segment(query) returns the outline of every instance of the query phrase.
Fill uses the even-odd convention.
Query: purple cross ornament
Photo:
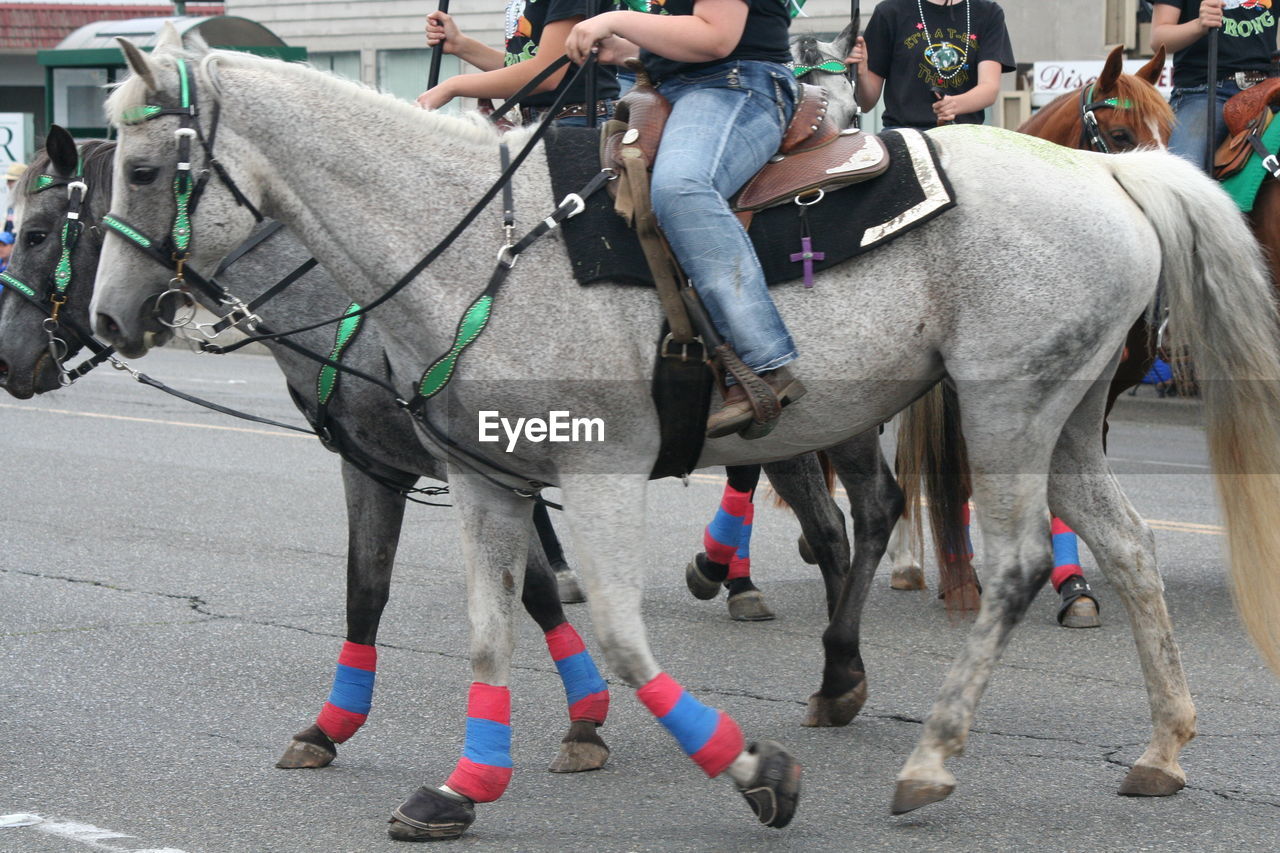
[[[801,237],[802,251],[789,255],[791,262],[803,262],[804,267],[803,278],[805,288],[813,288],[813,264],[815,260],[820,261],[825,258],[825,254],[821,252],[814,252],[811,243],[811,237],[807,235]]]

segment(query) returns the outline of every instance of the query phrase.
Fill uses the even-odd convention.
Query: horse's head
[[[1123,73],[1123,47],[1117,47],[1111,52],[1098,79],[1092,83],[1057,98],[1020,126],[1017,130],[1071,147],[1108,153],[1122,152],[1142,148],[1166,148],[1174,117],[1171,109],[1156,87],[1164,66],[1165,53],[1163,47],[1134,75]]]
[[[179,307],[192,301],[186,293],[186,268],[210,272],[227,253],[245,239],[254,225],[252,170],[244,165],[247,146],[230,128],[218,128],[219,100],[215,66],[220,54],[201,46],[185,49],[169,25],[154,52],[147,56],[126,39],[118,39],[133,74],[107,99],[107,113],[119,130],[111,211],[104,221],[107,232],[92,308],[96,330],[127,356],[137,357],[172,333],[166,324]],[[249,196],[237,198],[242,189]]]
[[[102,243],[100,222],[110,199],[110,182],[114,142],[91,141],[79,147],[67,131],[55,124],[49,133],[45,150],[30,165],[17,189],[17,240],[4,283],[9,293],[0,303],[0,383],[14,396],[22,399],[60,387],[58,362],[70,358],[82,348],[82,335],[88,336],[92,287]]]
[[[856,105],[853,86],[847,74],[845,59],[849,54],[857,35],[850,23],[832,42],[821,42],[813,35],[801,35],[793,37],[790,44],[797,80],[814,85],[822,85],[827,91],[830,99],[828,114],[838,127],[844,128],[851,124],[856,113]]]

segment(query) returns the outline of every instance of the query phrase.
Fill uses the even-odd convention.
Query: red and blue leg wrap
[[[500,797],[509,783],[512,775],[510,709],[510,693],[507,687],[473,682],[469,690],[466,739],[462,756],[445,784],[454,791],[476,802],[492,802]]]
[[[719,775],[740,755],[744,747],[744,739],[738,724],[727,713],[704,705],[693,697],[666,673],[661,673],[637,691],[638,697],[676,739],[683,750],[710,778]]]
[[[748,504],[739,536],[739,544],[730,565],[726,580],[731,580],[750,577],[750,541],[752,533],[754,514],[754,504]]]
[[[609,704],[609,694],[607,684],[599,673],[581,638],[571,624],[565,622],[546,632],[545,636],[549,651],[563,682],[571,721],[588,721],[603,724],[607,716]]]
[[[375,679],[377,654],[374,646],[354,643],[346,641],[340,652],[332,689],[328,699],[317,718],[317,725],[334,743],[342,743],[349,739],[366,720],[371,707]]]
[[[1068,579],[1075,576],[1083,576],[1079,558],[1077,536],[1061,519],[1053,517],[1051,526],[1054,567],[1051,578],[1054,589],[1058,591]]]
[[[726,565],[730,564],[738,549],[743,526],[751,505],[752,491],[739,491],[726,483],[721,503],[713,520],[707,527],[704,534],[704,551],[711,562]]]

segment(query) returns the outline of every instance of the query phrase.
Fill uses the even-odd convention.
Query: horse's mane
[[[88,188],[87,200],[98,190],[110,192],[115,149],[116,145],[115,141],[99,140],[90,140],[79,144],[84,168],[84,181]],[[42,150],[31,162],[23,177],[19,188],[22,195],[28,198],[34,194],[35,184],[40,175],[50,173],[51,163],[47,152]]]
[[[303,63],[291,63],[241,52],[218,50],[182,50],[167,49],[150,53],[149,60],[167,69],[176,68],[175,57],[186,59],[191,69],[200,68],[207,69],[214,89],[218,88],[215,68],[248,70],[285,78],[315,86],[325,86],[336,90],[330,102],[352,108],[362,104],[383,112],[426,125],[455,139],[480,145],[491,144],[500,138],[500,131],[478,113],[470,112],[455,116],[421,109],[394,96]],[[149,93],[143,79],[131,74],[107,98],[105,106],[109,121],[119,124],[125,110],[146,104]],[[507,141],[514,146],[520,145],[528,131],[522,129],[508,134]]]

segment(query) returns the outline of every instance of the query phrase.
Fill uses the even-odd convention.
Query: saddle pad
[[[955,205],[954,191],[940,165],[932,142],[917,130],[887,131],[880,136],[888,148],[893,164],[883,176],[827,193],[823,201],[806,208],[813,252],[825,255],[812,266],[819,271],[868,251],[932,219]],[[583,285],[602,281],[654,285],[636,235],[613,210],[613,198],[603,190],[587,200],[585,212],[563,223],[562,230],[577,281]],[[798,205],[786,204],[757,213],[748,232],[770,285],[803,278],[803,264],[790,258],[801,251],[802,224]],[[544,142],[555,202],[577,191],[599,170],[599,131],[589,128],[551,127]]]
[[[1263,181],[1268,175],[1257,152],[1252,152],[1243,168],[1238,172],[1220,183],[1222,188],[1230,195],[1242,212],[1247,213],[1252,211],[1257,194]],[[1261,141],[1269,152],[1280,152],[1280,119],[1272,121],[1264,132]]]

